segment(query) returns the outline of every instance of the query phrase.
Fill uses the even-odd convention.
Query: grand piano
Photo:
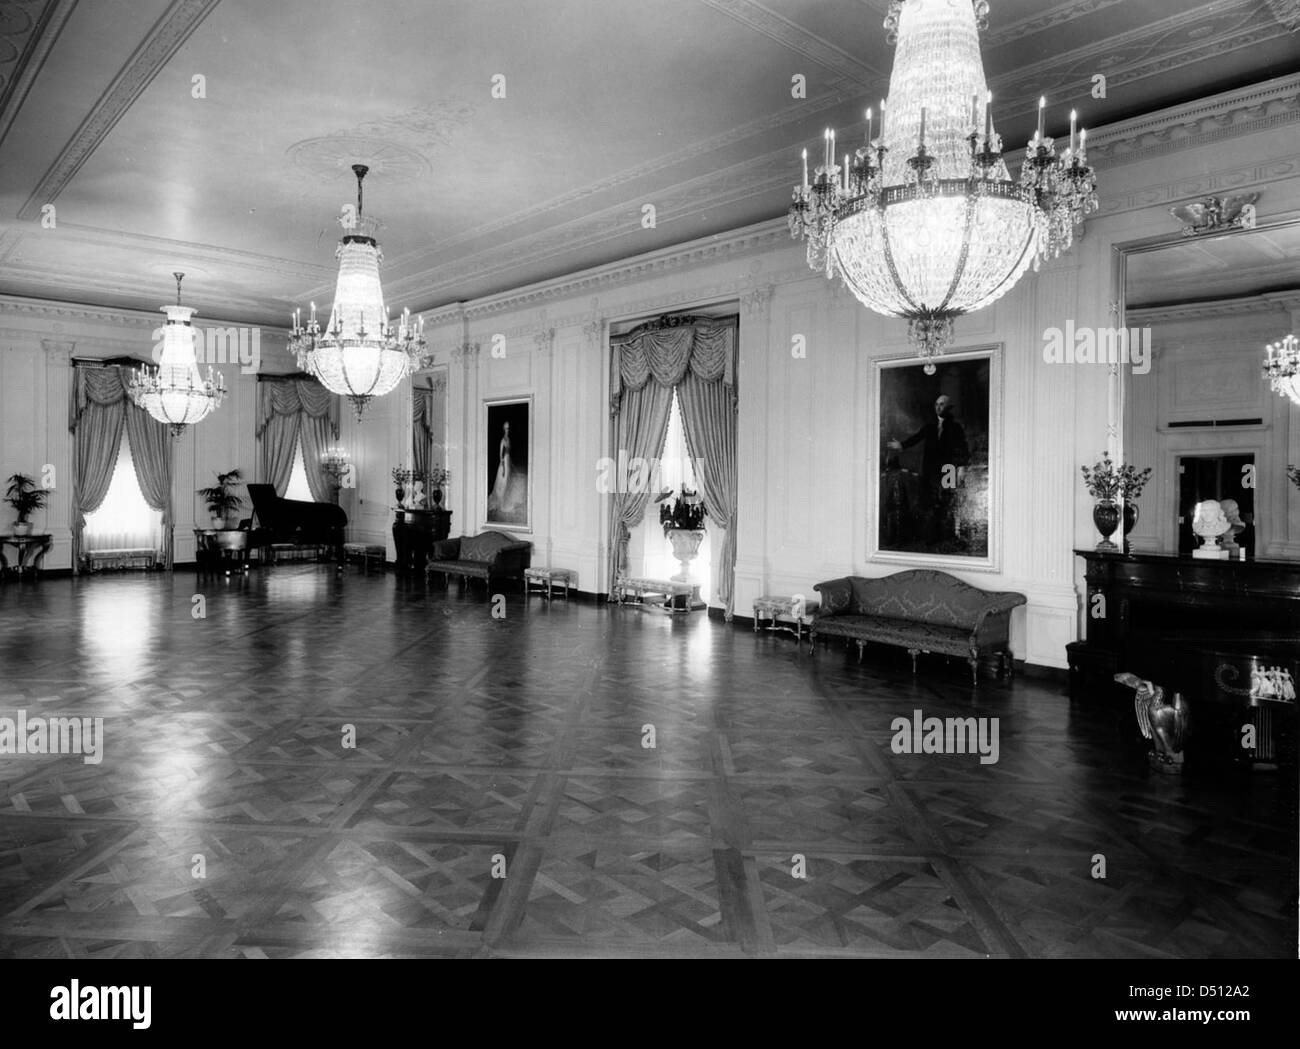
[[[267,551],[275,545],[291,544],[300,547],[329,548],[337,565],[343,565],[343,546],[348,518],[342,508],[332,503],[321,503],[287,499],[277,495],[273,486],[268,484],[247,484],[253,508],[249,546]]]

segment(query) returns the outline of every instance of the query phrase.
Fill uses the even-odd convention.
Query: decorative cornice
[[[1293,74],[1219,95],[1160,110],[1114,124],[1089,130],[1088,152],[1090,163],[1102,170],[1257,132],[1277,129],[1300,120],[1300,74]]]
[[[1300,308],[1300,290],[1288,292],[1272,293],[1228,299],[1162,306],[1127,308],[1125,312],[1125,323],[1130,326],[1140,326],[1186,320],[1280,312]]]
[[[18,214],[19,219],[30,220],[38,216],[42,205],[54,201],[85,162],[136,100],[217,4],[220,0],[175,0],[155,24],[62,150]]]
[[[676,271],[766,252],[791,244],[786,220],[781,218],[746,227],[727,235],[701,238],[686,244],[658,250],[628,259],[542,282],[468,303],[459,303],[442,311],[428,311],[433,323],[443,323],[453,314],[475,319],[495,314],[534,307],[548,301],[570,298],[614,286],[661,277]],[[735,285],[736,292],[750,281],[743,277]]]

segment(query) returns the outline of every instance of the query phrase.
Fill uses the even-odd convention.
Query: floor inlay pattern
[[[1130,711],[1068,698],[1059,687],[1023,677],[970,689],[965,663],[926,658],[917,677],[898,653],[823,648],[812,658],[790,639],[695,616],[683,621],[576,602],[552,605],[508,595],[506,619],[494,619],[484,595],[307,564],[278,566],[238,579],[197,580],[187,572],[56,579],[0,587],[0,718],[102,717],[103,760],[88,764],[80,754],[0,754],[0,956],[77,958],[606,956],[611,957],[1294,957],[1296,953],[1296,780],[1285,774],[1161,777],[1148,770]],[[924,716],[998,718],[999,755],[894,753],[892,722]],[[207,619],[190,617],[194,592],[207,598]]]

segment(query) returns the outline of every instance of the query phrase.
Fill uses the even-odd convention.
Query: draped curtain
[[[170,569],[173,558],[172,469],[172,444],[168,426],[155,420],[130,400],[125,389],[130,377],[119,367],[76,367],[74,373],[69,428],[74,435],[73,519],[72,525],[73,571],[79,571],[86,515],[101,507],[110,486],[122,436],[126,430],[140,490],[148,506],[162,513],[162,563]]]
[[[687,444],[697,462],[697,477],[709,516],[724,532],[717,592],[728,620],[733,614],[737,483],[735,443],[737,320],[727,319],[636,329],[626,335],[611,338],[612,354],[610,408],[615,420],[615,448],[626,451],[628,459],[657,457],[664,441],[674,387],[681,403]],[[648,491],[616,493],[611,500],[610,588],[626,564],[629,528],[640,520],[653,493]]]
[[[332,482],[323,466],[321,454],[339,435],[340,399],[315,380],[289,376],[281,378],[262,377],[258,385],[259,409],[256,435],[259,443],[260,475],[262,481],[273,485],[278,495],[284,496],[292,471],[296,444],[300,440],[308,485],[315,501],[328,502],[332,495]]]
[[[426,387],[415,386],[412,391],[413,397],[413,467],[416,472],[427,475],[430,465],[430,452],[433,440],[434,391]]]

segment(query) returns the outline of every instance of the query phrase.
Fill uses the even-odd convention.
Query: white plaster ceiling
[[[374,0],[0,0],[0,292],[150,310],[172,298],[172,270],[186,271],[186,300],[208,318],[283,325],[292,307],[332,298],[339,210],[354,196],[350,164],[367,162],[366,211],[383,219],[384,287],[390,306],[426,310],[778,216],[787,206],[800,146],[815,143],[827,123],[847,131],[885,90],[893,53],[882,33],[883,0]],[[1091,127],[1295,70],[1299,38],[1283,24],[1287,4],[1271,0],[994,0],[984,47],[999,130],[1010,144],[1029,136],[1038,94],[1048,94],[1057,131],[1073,106]],[[1108,76],[1107,99],[1089,96],[1094,73]],[[807,76],[807,100],[790,97],[794,73]],[[642,228],[642,205],[656,205],[657,228]],[[505,75],[506,99],[490,96],[495,74]],[[40,225],[45,204],[55,205],[55,229]],[[206,99],[191,97],[194,76],[204,76]]]

